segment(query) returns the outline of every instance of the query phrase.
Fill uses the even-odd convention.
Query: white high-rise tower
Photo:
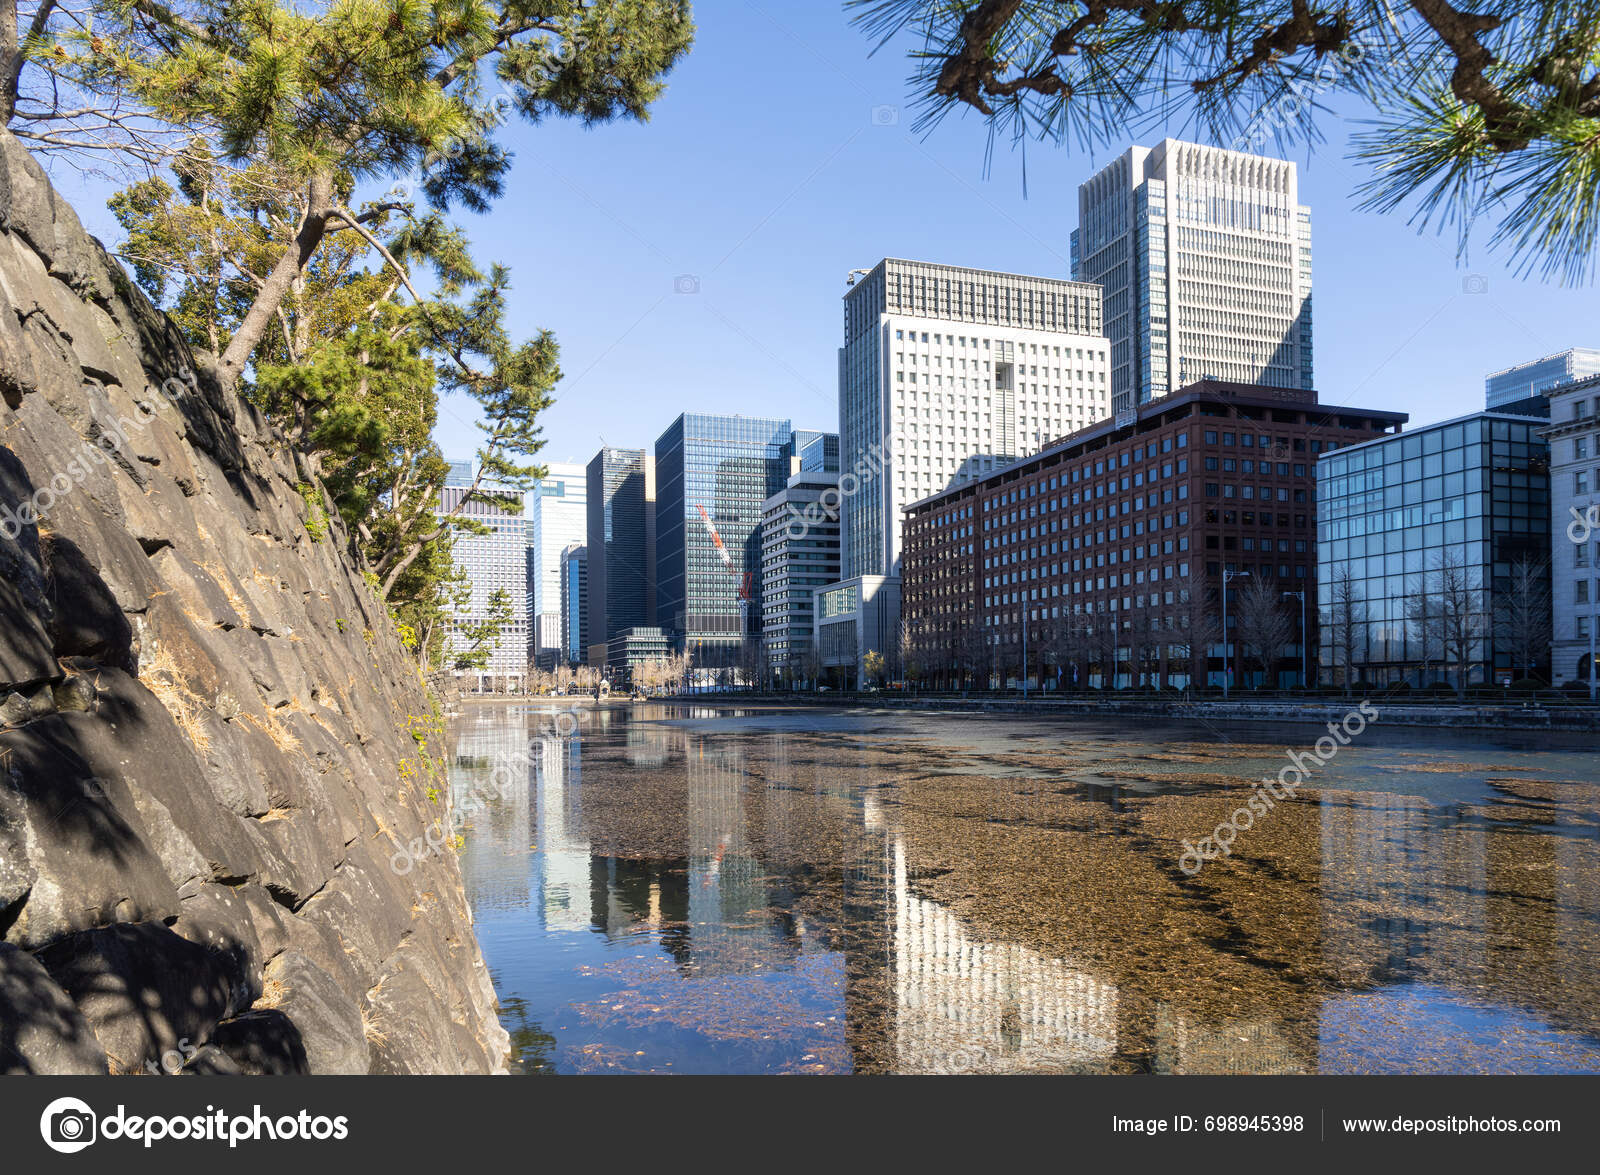
[[[839,351],[841,541],[843,578],[898,575],[902,507],[1041,448],[1050,441],[1110,415],[1108,343],[1102,335],[1100,289],[1084,283],[886,258],[860,278],[844,297],[844,344]]]
[[[1205,378],[1304,389],[1313,388],[1310,211],[1298,202],[1296,165],[1291,162],[1165,138],[1152,148],[1134,146],[1079,187],[1079,227],[1072,235],[1073,277],[1100,285],[1104,294],[1105,332],[1111,342],[1113,404],[1119,412]]]

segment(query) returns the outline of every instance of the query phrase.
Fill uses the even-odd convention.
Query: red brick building
[[[1226,572],[1233,683],[1295,684],[1301,678],[1301,592],[1313,648],[1316,624],[1316,459],[1321,454],[1401,429],[1406,414],[1319,404],[1313,391],[1203,381],[1054,442],[1037,454],[906,507],[902,564],[904,672],[935,685],[1005,683],[1027,678],[1064,687],[1098,685],[1113,673],[1116,684],[1221,684],[1225,663],[1220,629]]]

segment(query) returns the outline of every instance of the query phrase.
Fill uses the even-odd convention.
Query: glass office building
[[[561,650],[563,660],[569,664],[582,664],[585,658],[587,649],[587,607],[588,603],[587,548],[580,544],[572,544],[562,551],[560,557]]]
[[[1544,392],[1600,374],[1600,350],[1588,348],[1571,348],[1565,351],[1527,362],[1490,374],[1486,379],[1486,409],[1508,411],[1523,415],[1548,415],[1548,404]]]
[[[1079,227],[1071,236],[1073,278],[1098,284],[1103,289],[1105,334],[1110,341],[1112,407],[1119,413],[1204,379],[1307,390],[1313,389],[1311,213],[1298,199],[1297,166],[1291,161],[1166,138],[1151,147],[1133,146],[1079,186]]]
[[[587,513],[586,569],[588,597],[587,662],[597,667],[605,663],[607,643],[623,630],[655,624],[653,571],[655,543],[655,461],[643,449],[603,448],[587,465],[586,505]]]
[[[660,435],[655,448],[658,485],[656,508],[656,608],[659,623],[677,650],[689,650],[696,669],[738,666],[745,637],[760,634],[762,503],[785,487],[795,438],[788,420],[722,415],[682,414]]]
[[[798,462],[798,467],[791,472],[818,473],[839,472],[840,440],[839,434],[810,430],[796,430],[792,435],[791,454]]]
[[[1342,618],[1349,617],[1356,635],[1350,678],[1381,685],[1405,681],[1415,686],[1464,679],[1467,685],[1502,684],[1527,675],[1533,667],[1517,664],[1515,634],[1506,630],[1514,566],[1524,559],[1548,564],[1550,549],[1549,449],[1539,420],[1501,413],[1481,413],[1335,451],[1317,462],[1318,596],[1322,627],[1322,681],[1342,681]],[[1467,620],[1452,630],[1472,638],[1464,667],[1437,619],[1450,597],[1464,602]],[[1346,610],[1340,602],[1342,583],[1353,587],[1354,607]],[[1452,592],[1444,577],[1446,567],[1458,568],[1459,590]]]

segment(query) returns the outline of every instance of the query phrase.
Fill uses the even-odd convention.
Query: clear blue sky
[[[647,448],[679,411],[789,416],[797,427],[836,428],[836,358],[846,273],[888,255],[1067,277],[1078,184],[1128,143],[1094,156],[1033,143],[1028,149],[1025,198],[1021,154],[999,144],[990,177],[984,178],[985,126],[977,116],[952,117],[925,139],[912,134],[904,46],[869,57],[870,44],[836,5],[753,0],[703,0],[696,4],[697,42],[646,124],[509,126],[506,136],[517,157],[504,196],[487,216],[463,218],[481,261],[498,260],[512,269],[514,322],[521,331],[549,327],[560,341],[565,377],[542,424],[548,441],[542,459],[586,461],[602,443]],[[1479,409],[1486,372],[1574,345],[1600,345],[1600,302],[1593,287],[1570,289],[1518,279],[1477,240],[1469,261],[1457,264],[1454,237],[1419,236],[1403,219],[1356,212],[1353,192],[1363,172],[1345,157],[1347,125],[1331,119],[1322,148],[1299,154],[1301,197],[1313,213],[1316,381],[1324,401],[1403,410],[1419,423]],[[468,402],[458,397],[443,404],[438,438],[447,456],[469,456],[476,444]],[[92,230],[115,238],[101,188],[77,202]],[[681,275],[691,275],[698,293],[676,293]],[[73,179],[58,169],[58,180],[71,196]]]

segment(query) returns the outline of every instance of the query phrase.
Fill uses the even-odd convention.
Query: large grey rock
[[[429,1072],[464,1073],[472,1070],[471,1059],[462,1053],[447,1010],[436,992],[414,970],[397,970],[390,973],[369,993],[367,1013],[371,1028],[373,1074],[414,1075]]]
[[[176,825],[208,863],[210,876],[227,881],[243,881],[256,875],[261,866],[256,845],[240,818],[225,809],[212,795],[191,744],[162,704],[140,682],[115,669],[99,673],[96,714],[62,716],[71,727],[80,754],[98,775],[118,777],[133,794],[150,796],[164,807]],[[175,869],[186,867],[182,859],[166,862]]]
[[[253,883],[237,887],[234,891],[245,904],[264,960],[269,961],[290,946],[290,934],[285,925],[286,918],[292,917],[285,909],[272,899],[271,895],[259,884]]]
[[[108,1070],[106,1053],[72,1000],[31,955],[10,944],[0,943],[0,1074],[69,1075],[105,1074]]]
[[[58,677],[48,626],[50,612],[33,512],[34,498],[31,481],[13,452],[0,447],[0,616],[6,619],[0,626],[0,692]]]
[[[353,966],[366,984],[374,983],[382,973],[383,962],[398,945],[410,922],[409,911],[414,892],[383,863],[375,859],[366,845],[359,843],[352,847],[346,861],[330,882],[298,911],[305,918],[323,923],[338,936]]]
[[[170,926],[176,934],[207,949],[217,966],[226,971],[231,998],[227,1015],[241,1014],[262,994],[262,972],[266,962],[264,951],[248,903],[235,888],[214,884],[205,884],[183,898],[180,915]]]
[[[55,194],[44,171],[17,139],[8,134],[0,136],[0,194],[0,225],[25,240],[34,251],[48,258],[55,246],[54,216]]]
[[[113,1072],[137,1072],[148,1063],[159,1063],[163,1054],[206,1042],[215,1026],[236,1004],[229,959],[185,939],[159,923],[127,923],[71,936],[38,951],[35,955],[80,1011],[107,1053]]]
[[[298,1028],[310,1074],[367,1074],[371,1065],[371,1054],[358,997],[342,988],[336,980],[304,954],[290,950],[275,958],[265,973],[272,1006],[285,1015]]]
[[[114,595],[75,541],[65,535],[51,534],[41,544],[47,571],[46,583],[52,610],[50,634],[57,657],[81,655],[112,667],[133,670],[132,630]]]
[[[256,1076],[306,1075],[314,1071],[310,1067],[302,1028],[281,1009],[254,1009],[217,1026],[213,1036],[213,1046],[229,1058],[240,1073]]]
[[[115,777],[103,777],[75,750],[77,741],[68,717],[58,714],[0,734],[0,825],[20,830],[34,878],[26,898],[5,933],[5,940],[33,949],[69,934],[118,922],[166,918],[177,913],[177,894],[160,859],[147,843],[128,786]]]

